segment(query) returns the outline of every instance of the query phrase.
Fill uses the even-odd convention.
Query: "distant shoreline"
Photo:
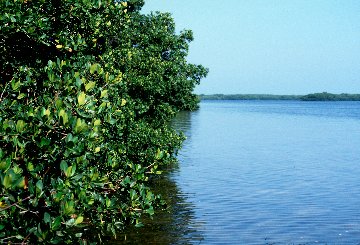
[[[304,95],[284,95],[262,94],[218,94],[206,95],[202,94],[198,95],[201,100],[283,100],[318,101],[360,101],[360,94],[349,94],[345,93],[339,94],[335,94],[324,92],[320,93],[316,93]]]

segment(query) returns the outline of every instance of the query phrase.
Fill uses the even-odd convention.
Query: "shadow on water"
[[[191,129],[191,118],[194,113],[196,114],[198,112],[194,112],[183,111],[179,112],[172,122],[172,125],[176,130],[181,131],[185,134],[185,135],[190,136],[189,133]]]
[[[186,136],[186,140],[184,142],[178,158],[181,163],[185,160],[180,156],[185,152],[187,152],[187,148],[192,144],[192,132],[194,125],[194,118],[199,115],[199,110],[191,112],[187,111],[183,111],[179,112],[172,122],[171,124],[176,131],[185,135]]]
[[[155,194],[160,194],[165,200],[168,205],[167,210],[157,210],[152,220],[148,217],[144,217],[142,221],[144,225],[142,228],[129,227],[122,233],[117,235],[117,239],[112,241],[112,244],[197,244],[201,244],[204,238],[201,232],[203,224],[195,221],[193,209],[193,204],[189,203],[187,199],[187,194],[182,193],[174,179],[179,169],[178,163],[168,168],[162,175],[152,180],[151,187]],[[173,126],[178,130],[183,132],[187,137],[190,127],[190,121],[191,113],[187,112],[180,112],[173,122]]]

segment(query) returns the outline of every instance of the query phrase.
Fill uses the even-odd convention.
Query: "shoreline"
[[[208,95],[202,94],[198,95],[200,100],[285,100],[308,101],[360,101],[360,94],[351,94],[345,93],[339,94],[335,94],[325,92],[321,93],[316,93],[304,95],[284,95],[262,94],[214,94]]]

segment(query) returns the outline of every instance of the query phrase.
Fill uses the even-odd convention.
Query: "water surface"
[[[184,131],[188,138],[179,154],[179,166],[171,171],[162,189],[167,191],[173,201],[173,207],[170,213],[157,215],[141,232],[137,231],[131,240],[133,244],[360,244],[360,149],[360,102],[312,102],[290,101],[203,101],[199,110],[191,113],[185,112],[179,114],[174,123],[177,128]]]
[[[203,222],[202,232],[204,237],[203,244],[307,244],[360,244],[360,188],[359,184],[360,168],[360,102],[312,102],[290,101],[203,101],[199,111],[190,114],[190,121],[176,120],[177,127],[185,129],[188,138],[180,155],[181,164],[178,172],[174,177],[179,189],[187,195],[187,201],[194,204],[193,211],[197,221]]]

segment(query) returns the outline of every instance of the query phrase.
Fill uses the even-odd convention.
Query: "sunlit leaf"
[[[21,99],[27,96],[26,95],[25,93],[22,93],[18,95],[17,99]]]
[[[86,128],[87,125],[86,124],[82,119],[78,118],[77,118],[75,126],[75,131],[78,133],[82,131]]]
[[[94,88],[96,83],[94,82],[90,82],[86,84],[85,89],[87,91],[88,91]]]
[[[84,218],[82,217],[84,216],[78,216],[75,221],[75,223],[76,225],[82,223]]]
[[[3,185],[6,189],[7,188],[11,187],[12,181],[12,177],[9,175],[5,175],[4,179],[3,180]]]
[[[108,90],[103,90],[102,92],[101,90],[101,94],[100,98],[103,98],[108,96]]]
[[[96,119],[94,122],[94,126],[97,126],[101,125],[101,120],[100,119]]]
[[[96,72],[94,71],[98,71],[99,66],[100,65],[96,63],[92,65],[91,65],[90,69],[90,73],[93,74]]]
[[[85,104],[86,94],[83,92],[81,92],[78,96],[78,104],[81,106]]]
[[[72,201],[67,201],[66,203],[65,201],[64,210],[65,214],[71,214],[75,211],[74,207],[75,203]]]
[[[16,126],[16,131],[18,132],[22,132],[26,124],[23,120],[18,120]]]
[[[22,176],[19,180],[18,178],[17,185],[18,188],[22,188],[26,189],[27,188],[25,180],[24,176],[23,178]]]
[[[65,170],[65,173],[66,177],[71,177],[72,175],[72,168],[74,167],[70,166]]]

